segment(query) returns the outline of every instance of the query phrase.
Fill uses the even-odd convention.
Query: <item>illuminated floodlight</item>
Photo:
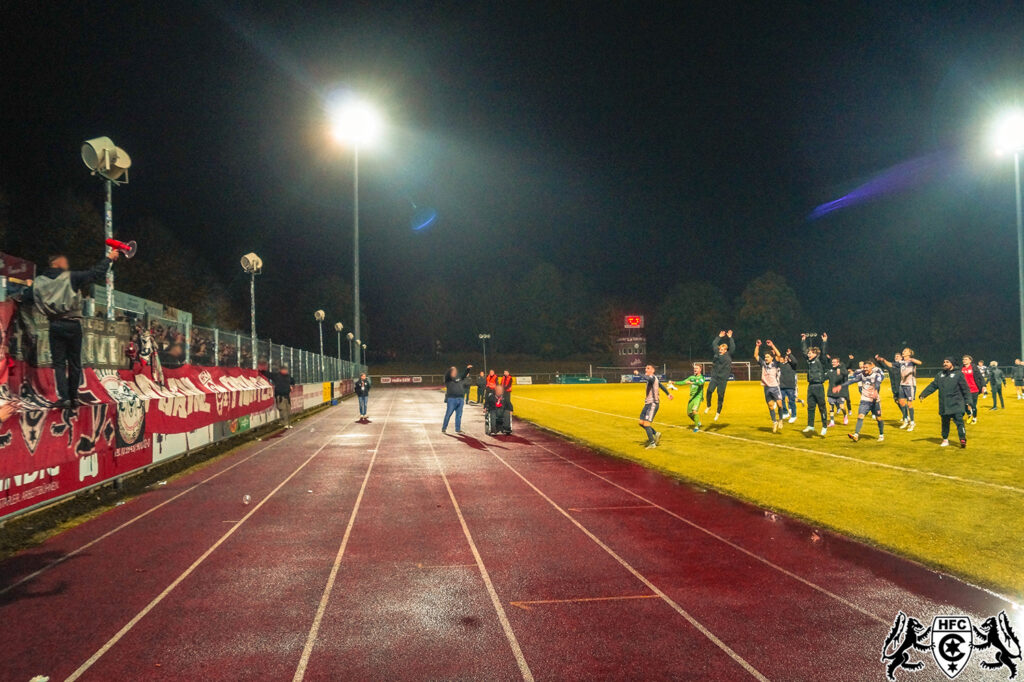
[[[333,135],[339,141],[359,148],[371,146],[381,137],[384,125],[381,115],[374,107],[365,101],[354,99],[347,99],[330,106],[328,113]]]
[[[994,145],[998,153],[1014,153],[1024,151],[1024,111],[1017,110],[1006,113],[997,121],[993,133]]]
[[[321,322],[325,319],[325,311],[321,310],[317,310],[314,314],[314,317],[316,321]]]
[[[341,332],[344,330],[344,326],[342,322],[339,322],[335,323],[335,327],[336,332]]]

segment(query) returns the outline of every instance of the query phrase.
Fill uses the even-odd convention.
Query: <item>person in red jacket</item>
[[[972,356],[964,355],[962,359],[962,365],[961,370],[970,392],[970,399],[966,405],[966,410],[968,417],[968,423],[976,424],[978,420],[977,403],[981,390],[984,385],[984,381],[980,373],[974,365]]]
[[[502,376],[498,377],[497,384],[503,386],[506,394],[510,394],[514,382],[508,370],[505,370]]]

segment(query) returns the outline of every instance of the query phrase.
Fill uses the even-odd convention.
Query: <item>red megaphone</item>
[[[129,259],[133,258],[137,251],[137,243],[133,240],[126,243],[112,238],[109,238],[105,240],[106,245],[113,249],[120,251],[124,254],[125,258]]]

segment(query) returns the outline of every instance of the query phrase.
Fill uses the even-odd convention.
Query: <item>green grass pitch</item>
[[[885,442],[877,442],[877,424],[869,419],[863,426],[860,443],[849,440],[855,421],[829,429],[827,437],[800,433],[806,425],[806,412],[800,404],[796,422],[773,434],[759,382],[730,382],[721,420],[712,423],[714,412],[701,416],[706,432],[694,433],[685,412],[688,386],[682,386],[671,403],[664,398],[654,426],[664,434],[659,449],[644,449],[645,435],[637,423],[644,396],[641,384],[515,386],[513,395],[515,415],[601,449],[768,508],[813,522],[1023,600],[1024,596],[1024,401],[1016,401],[1012,384],[1004,387],[1007,409],[991,412],[989,398],[979,401],[980,423],[968,426],[968,449],[959,449],[954,426],[950,447],[941,449],[937,394],[916,403],[917,429],[911,433],[897,429],[900,413],[885,385],[881,402],[886,423]],[[859,395],[851,386],[854,409]],[[921,377],[919,390],[930,381]]]

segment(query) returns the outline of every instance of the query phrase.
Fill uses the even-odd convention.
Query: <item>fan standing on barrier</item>
[[[81,356],[83,336],[81,321],[83,317],[81,289],[89,284],[102,281],[110,264],[118,259],[120,252],[116,249],[111,249],[106,257],[89,270],[71,271],[68,259],[64,254],[53,254],[48,260],[48,267],[33,281],[29,297],[37,310],[47,318],[49,326],[49,343],[58,401],[57,406],[68,410],[78,405],[78,391],[82,376]]]

